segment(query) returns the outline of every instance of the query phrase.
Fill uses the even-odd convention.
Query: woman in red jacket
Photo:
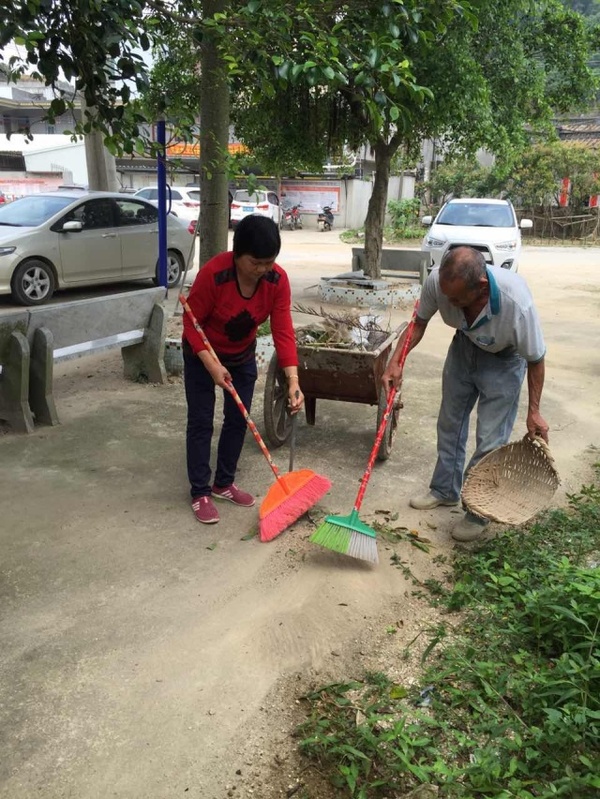
[[[287,378],[290,411],[295,414],[301,407],[304,399],[298,383],[298,361],[291,312],[291,292],[287,274],[274,262],[282,246],[277,225],[267,217],[252,215],[240,221],[234,233],[233,251],[220,254],[202,266],[189,294],[188,303],[218,356],[218,363],[213,359],[185,313],[183,319],[184,380],[188,410],[186,441],[188,475],[191,487],[192,508],[198,521],[207,524],[219,522],[219,515],[211,497],[229,501],[247,508],[255,504],[254,497],[236,486],[234,478],[246,431],[246,422],[226,388],[228,380],[232,382],[247,409],[250,409],[257,373],[255,354],[257,327],[269,317],[278,360]],[[224,418],[219,440],[214,481],[211,485],[210,457],[215,399],[215,385],[224,388]]]

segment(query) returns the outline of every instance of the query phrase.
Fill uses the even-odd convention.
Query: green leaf
[[[390,699],[400,699],[404,698],[408,695],[408,691],[402,685],[394,684],[390,691]]]
[[[207,549],[211,551],[215,550],[217,548],[217,544],[218,543],[214,542],[209,545],[206,546],[206,550]]]
[[[251,540],[251,539],[255,538],[258,534],[258,529],[256,529],[252,530],[243,536],[240,540],[245,541]]]

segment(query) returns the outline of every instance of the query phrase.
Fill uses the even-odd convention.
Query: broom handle
[[[288,489],[263,440],[255,424],[250,416],[233,384],[227,380],[227,389],[232,396],[261,450],[273,473],[286,493],[289,493]],[[182,293],[179,297],[179,301],[188,315],[209,353],[217,363],[220,363],[218,358],[213,348],[196,318],[185,297]]]
[[[360,509],[372,471],[375,460],[381,444],[397,393],[397,387],[392,387],[389,392],[386,409],[378,429],[367,467],[362,478],[361,483],[354,507],[354,512],[358,513]],[[406,335],[399,358],[399,365],[402,370],[407,357],[413,332],[416,321],[419,304],[419,300],[417,300],[414,306],[412,316],[406,330]]]

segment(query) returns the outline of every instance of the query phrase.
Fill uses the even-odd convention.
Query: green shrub
[[[422,238],[423,230],[419,225],[420,203],[420,199],[413,199],[390,200],[387,207],[391,220],[392,233],[395,238]]]

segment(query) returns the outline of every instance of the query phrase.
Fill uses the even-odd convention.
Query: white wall
[[[79,142],[29,153],[24,147],[23,150],[27,171],[38,172],[63,172],[67,171],[71,173],[73,183],[86,186],[88,182],[87,168],[84,142]]]
[[[54,175],[46,173],[42,174],[38,174],[26,172],[6,172],[2,171],[0,174],[0,189],[6,196],[10,200],[17,199],[21,197],[42,192],[56,190],[63,181],[61,174]]]
[[[372,182],[370,178],[365,180],[357,179],[348,182],[348,205],[345,223],[345,227],[356,229],[363,227],[367,215],[368,205],[372,192]]]
[[[356,229],[363,227],[367,215],[368,205],[372,192],[372,178],[324,181],[314,180],[283,180],[281,184],[281,203],[302,204],[303,223],[307,227],[316,227],[318,208],[324,205],[332,205],[334,214],[336,227]],[[390,179],[388,194],[388,199],[412,199],[414,195],[415,179],[413,173],[406,173],[401,176],[395,176]]]

